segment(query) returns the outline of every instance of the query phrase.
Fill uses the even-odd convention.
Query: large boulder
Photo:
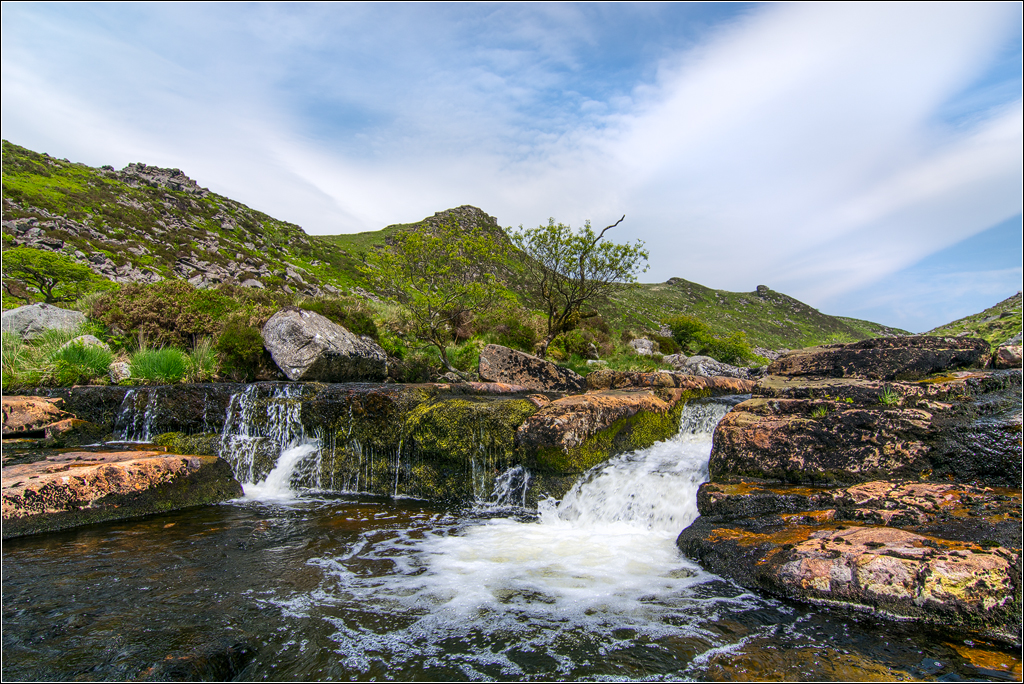
[[[1022,368],[1022,345],[1010,345],[1006,344],[997,348],[993,361],[996,368]]]
[[[74,330],[86,322],[86,316],[81,312],[64,309],[48,304],[34,304],[16,308],[3,312],[0,322],[0,329],[5,333],[17,334],[23,339],[31,339],[37,337],[47,330],[53,329],[64,330]]]
[[[479,364],[479,376],[484,380],[522,386],[532,390],[577,393],[586,391],[586,383],[583,377],[572,371],[540,358],[502,346],[490,344],[481,350]]]
[[[746,379],[750,377],[750,370],[721,362],[707,356],[696,355],[686,358],[678,368],[680,372],[703,377],[716,377],[721,376]]]
[[[368,381],[384,381],[387,376],[387,354],[381,347],[368,338],[356,335],[315,312],[290,307],[273,315],[262,329],[264,344],[278,367],[291,381],[345,382]]]

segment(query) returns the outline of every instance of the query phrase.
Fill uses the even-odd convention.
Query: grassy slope
[[[964,334],[981,337],[996,346],[1016,336],[1020,339],[1022,328],[1022,294],[1019,292],[982,312],[965,317],[936,328],[925,334],[953,336]]]
[[[438,220],[438,215],[417,223],[390,225],[378,231],[332,236],[309,236],[296,225],[275,219],[213,192],[204,198],[163,188],[130,185],[117,178],[117,173],[49,157],[3,141],[3,190],[5,219],[35,216],[48,236],[66,241],[65,252],[102,253],[119,264],[129,262],[172,278],[175,261],[179,256],[195,256],[224,266],[232,261],[265,264],[282,275],[288,262],[304,268],[319,282],[347,290],[368,285],[360,272],[362,255],[385,244],[387,238],[399,231],[415,229]],[[705,320],[717,335],[743,330],[752,344],[768,348],[792,348],[832,341],[846,341],[905,332],[865,321],[826,315],[790,297],[764,288],[750,294],[714,290],[676,277],[667,283],[637,285],[600,308],[614,328],[629,328],[638,333],[658,329],[664,318],[680,312]],[[60,227],[59,216],[89,227],[88,234],[73,235]],[[462,208],[449,211],[498,230],[478,209],[466,213]],[[128,250],[143,247],[150,253],[138,257]],[[203,245],[216,244],[217,252],[206,250]]]

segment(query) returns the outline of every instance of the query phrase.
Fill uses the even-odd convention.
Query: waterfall
[[[230,463],[248,498],[275,499],[286,499],[294,496],[293,483],[315,488],[321,487],[321,457],[320,440],[307,435],[301,421],[301,401],[304,391],[303,386],[286,384],[269,386],[253,384],[233,395],[228,406],[221,439],[221,457]]]
[[[115,420],[115,433],[119,441],[130,442],[149,442],[153,436],[153,427],[157,414],[159,402],[156,388],[130,388],[125,394],[118,414]]]

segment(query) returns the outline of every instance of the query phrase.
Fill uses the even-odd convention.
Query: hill
[[[390,225],[378,231],[332,236],[308,236],[299,226],[270,216],[202,187],[179,170],[134,163],[119,171],[109,166],[94,168],[43,154],[3,141],[3,249],[20,246],[63,252],[105,278],[121,283],[182,279],[201,289],[229,284],[312,297],[345,294],[372,296],[359,269],[367,253],[383,247],[400,231],[429,230],[441,221],[453,220],[463,227],[482,227],[503,241],[509,239],[495,219],[476,207],[464,206],[439,212],[416,223]],[[832,341],[847,341],[907,332],[864,321],[826,315],[795,299],[761,285],[751,294],[714,290],[676,277],[665,283],[637,285],[621,293],[601,307],[605,319],[613,328],[641,333],[658,330],[667,316],[682,313],[703,319],[717,335],[745,331],[752,344],[771,349],[800,347]],[[527,305],[530,296],[511,283]],[[5,308],[18,303],[5,297]]]
[[[1020,344],[1022,333],[1022,292],[1018,293],[983,311],[940,326],[925,334],[931,335],[952,336],[963,336],[967,335],[981,337],[995,346],[1016,339],[1016,344]]]

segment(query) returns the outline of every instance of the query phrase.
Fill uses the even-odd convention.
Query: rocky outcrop
[[[851,344],[835,344],[793,351],[780,357],[769,366],[768,374],[788,376],[852,377],[891,381],[919,379],[939,371],[985,367],[990,347],[986,341],[978,338],[956,337],[907,336],[892,338],[874,338]]]
[[[262,331],[265,346],[282,372],[292,381],[341,382],[382,381],[387,377],[387,355],[381,347],[368,338],[357,336],[315,312],[291,308],[277,313],[268,320]]]
[[[60,330],[74,330],[86,322],[86,316],[81,312],[64,309],[48,304],[33,304],[19,307],[3,312],[0,327],[4,333],[16,334],[25,339],[31,339],[37,337],[47,330],[53,329]]]
[[[505,347],[491,344],[486,346],[480,353],[479,370],[480,378],[484,380],[522,386],[534,390],[550,392],[565,392],[570,393],[581,392],[586,389],[586,383],[583,378],[574,372],[538,357]]]
[[[658,344],[647,338],[637,338],[629,341],[629,347],[633,349],[636,354],[642,356],[650,356],[658,352]]]
[[[2,398],[3,424],[3,439],[36,438],[47,440],[45,446],[62,446],[96,442],[102,439],[107,432],[103,426],[79,418],[61,408],[62,400],[31,396],[13,396],[7,395]]]
[[[686,358],[679,368],[681,372],[704,377],[713,377],[722,376],[746,379],[750,377],[750,369],[735,366],[718,361],[710,357],[697,355]]]
[[[993,365],[997,368],[1022,368],[1022,345],[1002,345],[997,348],[993,358]]]
[[[691,396],[718,396],[730,394],[750,394],[756,385],[755,381],[726,377],[708,377],[663,371],[647,372],[614,371],[607,368],[589,373],[586,378],[588,390],[673,388],[685,390]]]
[[[1021,599],[1021,372],[957,369],[984,364],[989,349],[983,340],[911,337],[878,340],[797,351],[779,358],[756,386],[751,399],[736,406],[717,426],[709,467],[711,478],[698,492],[699,519],[678,537],[681,550],[710,570],[731,577],[742,585],[792,599],[911,619],[1019,643]]]
[[[2,503],[3,539],[63,529],[96,522],[126,519],[221,501],[240,496],[242,492],[228,465],[214,456],[174,456],[154,451],[123,451],[117,452],[75,451],[49,455],[44,460],[3,466],[2,474]]]

